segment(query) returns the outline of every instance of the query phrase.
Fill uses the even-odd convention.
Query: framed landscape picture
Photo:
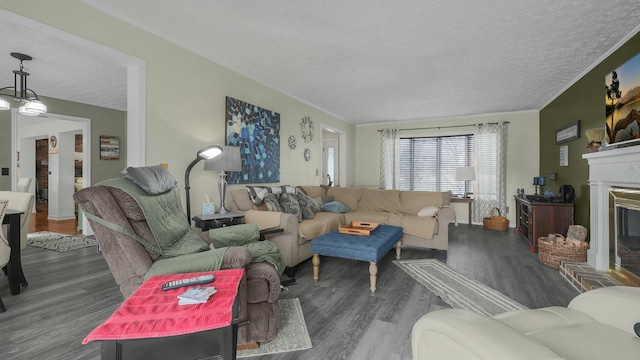
[[[608,145],[614,145],[629,144],[635,142],[640,143],[640,54],[638,54],[605,77],[605,85],[606,133],[605,135]]]
[[[234,184],[280,183],[280,114],[230,97],[226,97],[226,145],[240,147],[242,171],[227,171],[227,183]]]

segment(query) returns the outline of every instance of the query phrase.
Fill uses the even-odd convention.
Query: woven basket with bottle
[[[567,238],[560,234],[551,234],[546,237],[540,237],[538,240],[538,256],[540,261],[545,265],[555,269],[559,268],[562,261],[564,260],[585,262],[588,248],[588,244],[587,242],[575,239]]]

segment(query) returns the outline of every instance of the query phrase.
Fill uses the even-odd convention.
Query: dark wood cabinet
[[[573,225],[574,213],[574,208],[572,203],[551,203],[531,201],[518,196],[514,196],[516,204],[516,225],[515,232],[524,237],[530,243],[530,252],[537,252],[537,242],[539,237],[545,237],[550,234],[558,233],[566,236],[569,225]]]

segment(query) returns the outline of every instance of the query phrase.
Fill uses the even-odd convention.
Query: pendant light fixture
[[[19,60],[20,60],[20,70],[13,70],[14,76],[14,86],[11,86],[0,88],[0,110],[9,110],[11,106],[8,101],[1,97],[3,95],[12,96],[14,100],[21,102],[23,105],[19,107],[18,112],[20,114],[28,116],[38,116],[47,112],[47,106],[40,101],[34,90],[27,88],[27,78],[30,74],[24,71],[23,61],[33,60],[31,56],[20,53],[11,53],[11,56]],[[9,95],[11,90],[13,90],[13,94]]]

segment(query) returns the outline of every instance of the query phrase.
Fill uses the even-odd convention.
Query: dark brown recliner
[[[221,269],[244,267],[246,275],[241,284],[239,313],[238,344],[257,342],[265,343],[275,339],[279,329],[279,309],[277,300],[280,292],[280,277],[274,266],[266,262],[250,263],[251,255],[248,249],[240,246],[226,248]],[[89,219],[102,253],[124,297],[128,297],[143,283],[145,274],[161,256],[151,252],[132,238]],[[94,186],[80,190],[74,194],[74,199],[82,207],[83,211],[130,230],[152,244],[156,243],[151,230],[140,207],[130,195],[119,189],[107,186]],[[207,231],[199,235],[205,243],[210,244]]]

